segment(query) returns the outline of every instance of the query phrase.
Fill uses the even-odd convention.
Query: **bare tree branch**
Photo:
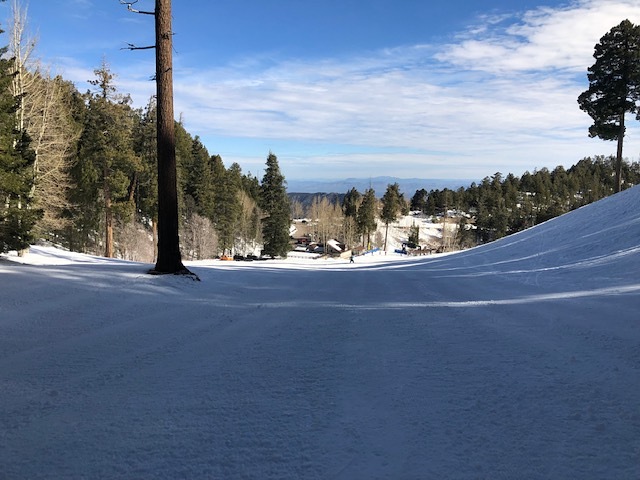
[[[142,11],[132,8],[139,0],[125,1],[127,0],[120,0],[120,5],[126,5],[128,10],[131,12],[136,13],[152,15],[155,15],[155,12]],[[121,48],[121,50],[128,50],[132,51],[137,50],[145,50],[157,48],[155,45],[145,46],[140,47],[130,43],[126,43],[129,46]]]
[[[133,44],[127,43],[128,46],[126,47],[121,48],[121,50],[143,50],[152,49],[156,48],[155,45],[146,46],[140,47],[136,46]]]
[[[136,0],[130,1],[120,0],[120,4],[125,5],[126,5],[128,10],[134,13],[144,14],[151,15],[155,15],[155,12],[151,11],[141,11],[133,8],[133,4],[134,6],[140,0]]]

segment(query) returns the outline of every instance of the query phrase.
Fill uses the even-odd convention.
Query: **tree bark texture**
[[[622,163],[623,147],[623,143],[625,132],[625,112],[622,112],[620,116],[620,128],[617,141],[617,150],[615,170],[615,193],[621,192],[622,187]]]
[[[173,103],[172,48],[171,0],[155,0],[156,66],[157,105],[158,192],[158,254],[155,269],[156,273],[177,273],[185,270],[181,260],[181,256],[179,247],[177,181],[176,166],[175,133]]]

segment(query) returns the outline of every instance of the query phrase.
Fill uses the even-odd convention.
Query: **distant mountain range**
[[[296,193],[331,193],[344,194],[355,187],[361,194],[370,187],[374,189],[378,198],[383,196],[389,184],[398,183],[400,187],[400,191],[404,194],[405,198],[409,199],[415,194],[416,190],[424,189],[428,191],[436,189],[440,190],[447,188],[455,190],[461,187],[467,188],[472,182],[478,180],[458,179],[439,179],[401,178],[385,176],[365,178],[349,178],[342,180],[327,180],[323,179],[315,180],[287,180],[287,190],[289,194]]]

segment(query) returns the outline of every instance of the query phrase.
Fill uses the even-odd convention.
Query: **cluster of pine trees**
[[[499,172],[467,187],[456,190],[417,190],[410,200],[411,210],[423,212],[428,215],[455,215],[461,219],[458,241],[462,248],[494,240],[522,230],[608,196],[616,190],[616,157],[599,157],[585,158],[567,170],[560,165],[552,171],[543,168],[532,173],[526,172],[520,177],[510,174],[504,176]],[[622,161],[623,189],[640,183],[640,163]],[[474,229],[464,228],[471,223],[476,224]],[[457,215],[463,212],[470,215]]]
[[[22,76],[28,84],[42,89],[42,94],[28,88],[20,99],[12,88],[16,67],[15,57],[0,61],[0,190],[5,200],[0,235],[2,251],[26,248],[36,238],[46,239],[76,251],[146,261],[153,261],[155,240],[153,234],[157,219],[157,174],[155,110],[154,98],[143,110],[133,108],[129,97],[116,91],[113,75],[105,63],[95,71],[92,90],[81,93],[70,83],[59,77],[49,78],[40,71],[22,70]],[[265,177],[262,183],[249,173],[245,175],[237,163],[226,168],[219,156],[210,154],[197,136],[193,137],[177,122],[176,134],[182,250],[186,259],[210,258],[233,251],[251,253],[264,242],[266,253],[279,256],[288,250],[289,207],[284,182],[275,155],[269,154]],[[19,128],[19,118],[23,118],[24,128]]]
[[[157,110],[154,97],[145,108],[134,109],[130,97],[117,91],[113,75],[105,61],[97,70],[89,91],[82,93],[71,83],[58,76],[53,77],[31,56],[36,44],[25,36],[26,14],[15,7],[8,46],[0,51],[0,199],[0,252],[25,249],[37,239],[44,239],[76,251],[150,262],[156,258],[158,209],[156,128]],[[289,248],[289,206],[284,180],[275,155],[269,154],[262,183],[249,173],[244,174],[237,163],[226,168],[219,156],[210,154],[198,138],[189,134],[181,123],[176,122],[176,149],[179,215],[182,255],[188,259],[209,258],[233,252],[252,253],[263,244],[265,255],[285,255]]]

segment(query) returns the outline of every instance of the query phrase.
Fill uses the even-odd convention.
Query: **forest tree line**
[[[44,239],[74,251],[145,261],[155,259],[157,212],[156,101],[152,96],[144,108],[134,108],[130,96],[117,90],[114,76],[105,60],[94,72],[90,89],[81,93],[73,83],[52,74],[32,57],[35,43],[25,36],[26,17],[16,10],[7,47],[0,51],[0,195],[4,203],[0,218],[0,251],[25,249],[37,239]],[[269,153],[262,182],[235,163],[226,168],[220,155],[211,155],[198,137],[190,134],[181,122],[176,122],[176,149],[181,247],[184,259],[194,260],[236,253],[246,255],[261,248],[266,255],[285,255],[289,248],[289,220],[305,215],[315,220],[318,240],[337,238],[349,245],[371,246],[379,221],[386,226],[384,246],[389,225],[410,209],[429,215],[449,216],[451,212],[463,212],[457,242],[461,248],[489,241],[524,229],[638,183],[640,172],[639,163],[619,162],[619,156],[586,158],[567,170],[560,166],[551,171],[545,168],[520,176],[496,174],[459,190],[419,190],[407,200],[396,185],[390,185],[380,201],[371,188],[361,194],[355,188],[333,201],[318,195],[304,212],[298,202],[290,202],[275,154]],[[628,29],[640,39],[638,27],[623,22],[618,28]]]
[[[381,198],[372,188],[362,193],[353,188],[344,194],[291,194],[292,218],[307,218],[313,223],[314,239],[322,242],[328,238],[337,238],[351,246],[359,245],[384,247],[384,237],[371,241],[371,235],[377,230],[377,222],[387,225],[392,223],[401,215],[413,214],[432,218],[434,222],[442,222],[446,216],[449,223],[456,222],[458,226],[452,248],[466,248],[488,242],[525,229],[613,194],[616,189],[616,158],[612,156],[586,157],[568,169],[558,165],[553,171],[546,168],[525,173],[519,177],[511,173],[505,176],[499,172],[467,187],[456,189],[417,189],[410,198],[405,198],[397,184],[389,185]],[[622,160],[622,190],[640,183],[640,163]],[[418,238],[406,238],[409,243],[420,243]]]
[[[66,229],[42,232],[44,236],[53,234],[55,241],[77,251],[96,251],[112,243],[117,251],[106,250],[105,255],[137,259],[144,247],[153,248],[156,240],[151,241],[157,220],[157,162],[155,144],[155,103],[153,97],[144,109],[131,109],[129,98],[109,89],[112,76],[104,65],[96,71],[99,89],[79,96],[80,112],[78,155],[73,157],[70,172],[72,208],[65,209],[62,216],[67,218]],[[211,155],[198,137],[190,135],[181,122],[176,122],[176,151],[181,245],[183,257],[189,260],[209,258],[234,252],[252,253],[258,245],[267,244],[274,232],[288,231],[288,201],[276,157],[271,152],[267,159],[267,169],[262,183],[249,173],[244,173],[236,162],[226,168],[220,155]],[[273,196],[287,212],[285,221],[280,214],[276,227],[269,223],[273,216],[268,214],[274,206]],[[268,254],[284,254],[282,241],[273,250],[266,248]],[[153,252],[147,251],[143,257],[154,258]],[[108,241],[115,231],[116,242]]]
[[[3,229],[4,250],[25,248],[36,239],[44,239],[74,251],[135,260],[152,261],[154,257],[154,230],[157,220],[157,184],[155,106],[154,98],[142,109],[133,108],[130,97],[117,91],[113,74],[106,63],[96,70],[91,90],[83,93],[59,76],[49,77],[41,71],[22,70],[12,57],[3,60],[0,85],[7,128],[1,141],[28,149],[27,160],[17,162],[4,157],[0,179],[19,178],[22,190],[11,194],[17,212],[13,230]],[[270,153],[267,162],[268,182],[276,175],[275,184],[265,184],[235,163],[226,168],[220,156],[210,154],[197,136],[192,136],[181,123],[176,122],[176,148],[181,228],[181,244],[186,260],[209,258],[234,251],[251,251],[265,242],[265,219],[270,219],[264,204],[267,195],[275,195],[285,206],[287,214],[285,225],[288,233],[288,200],[275,155]],[[25,94],[17,94],[12,80],[20,69]],[[28,215],[34,218],[30,225],[23,221]],[[22,119],[24,127],[19,129],[18,119]]]
[[[17,106],[8,107],[9,118],[21,118],[34,160],[23,165],[27,187],[23,194],[31,204],[23,212],[31,214],[33,227],[21,245],[5,245],[4,250],[25,247],[36,238],[50,241],[75,251],[145,261],[153,260],[155,243],[153,236],[157,206],[154,98],[143,109],[132,108],[130,97],[117,91],[108,65],[104,64],[95,71],[91,90],[81,93],[72,84],[59,77],[48,78],[40,71],[22,73],[22,84],[29,85]],[[493,240],[521,230],[607,196],[615,191],[615,159],[611,157],[584,158],[566,171],[561,165],[551,171],[545,168],[521,176],[494,174],[464,189],[417,190],[410,199],[400,193],[389,222],[411,210],[434,216],[463,212],[471,216],[460,216],[460,223],[476,225],[474,229],[460,228],[457,243],[462,248]],[[210,154],[197,136],[191,136],[182,123],[176,122],[176,152],[178,168],[181,246],[186,260],[210,258],[225,254],[251,254],[264,243],[263,183],[235,163],[226,168],[220,156]],[[317,221],[317,240],[336,238],[350,245],[372,246],[372,238],[385,206],[373,190],[361,193],[355,189],[338,196],[317,195],[305,206],[294,199],[289,202],[275,156],[271,153],[268,159],[280,177],[274,185],[286,194],[279,199],[287,213],[280,215],[279,255],[285,253],[289,242],[282,235],[291,218],[309,217]],[[624,161],[623,168],[624,188],[640,182],[640,165]],[[14,98],[13,60],[4,60],[5,97]]]
[[[445,215],[450,212],[470,214],[460,216],[461,232],[468,232],[459,236],[460,247],[466,247],[494,240],[525,229],[613,194],[616,188],[615,183],[616,157],[595,156],[582,159],[569,169],[559,166],[552,170],[543,168],[532,173],[526,172],[520,177],[510,173],[504,176],[499,172],[485,178],[479,183],[473,183],[468,187],[455,190],[417,190],[411,199],[411,209],[423,212],[428,215]],[[623,189],[640,184],[640,163],[622,161]],[[475,229],[464,228],[470,221],[475,225]]]

